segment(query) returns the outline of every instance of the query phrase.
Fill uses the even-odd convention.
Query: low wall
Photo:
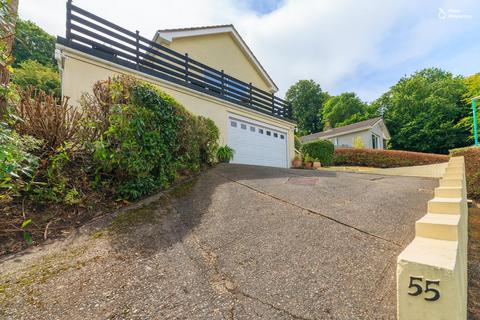
[[[435,197],[428,202],[428,213],[416,222],[416,235],[414,239],[400,255],[397,260],[397,316],[398,320],[432,319],[465,320],[467,316],[467,256],[468,234],[468,213],[466,189],[465,165],[463,156],[451,158],[440,182],[440,186],[435,189]]]

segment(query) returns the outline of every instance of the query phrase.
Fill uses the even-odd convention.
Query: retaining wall
[[[400,255],[397,260],[397,320],[433,319],[458,320],[467,318],[467,255],[468,233],[468,213],[464,157],[454,157],[450,160],[440,181],[440,186],[435,189],[435,197],[428,202],[428,213],[416,222],[416,235],[414,239]]]

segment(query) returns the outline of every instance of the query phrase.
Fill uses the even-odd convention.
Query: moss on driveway
[[[155,197],[80,229],[76,235],[3,260],[0,265],[1,313],[3,317],[15,319],[85,319],[85,314],[90,319],[165,319],[169,318],[206,319],[234,318],[239,319],[395,319],[395,261],[398,254],[413,236],[414,221],[423,215],[437,181],[432,179],[396,177],[349,173],[305,171],[234,165],[221,165],[207,172],[196,181],[168,194]],[[290,183],[306,178],[310,183]]]

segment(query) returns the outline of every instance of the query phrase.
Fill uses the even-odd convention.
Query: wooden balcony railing
[[[193,59],[186,54],[179,53],[141,36],[138,31],[132,32],[76,6],[69,0],[67,4],[66,37],[57,37],[57,43],[134,70],[196,90],[274,117],[292,120],[292,114],[291,105],[286,101],[249,83],[242,81]]]

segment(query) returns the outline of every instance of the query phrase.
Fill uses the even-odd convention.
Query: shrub
[[[480,200],[480,147],[469,147],[465,148],[462,148],[450,150],[450,156],[464,156],[465,160],[465,165],[467,180],[467,186],[468,196],[476,200]]]
[[[201,162],[208,164],[212,164],[215,160],[216,153],[218,149],[219,129],[215,124],[213,120],[200,116],[198,117],[199,133],[198,139],[200,140],[200,158]]]
[[[353,140],[353,147],[358,149],[362,149],[365,148],[365,145],[362,137],[360,136],[356,136]]]
[[[83,113],[78,109],[68,105],[68,99],[56,100],[53,95],[47,95],[42,90],[33,95],[33,89],[19,90],[20,100],[15,106],[15,113],[20,119],[16,124],[16,130],[23,135],[29,135],[35,138],[43,140],[43,146],[41,151],[46,153],[51,154],[66,143],[68,143],[75,147],[83,142],[80,138],[81,132],[81,124]]]
[[[32,137],[26,136],[21,136],[13,130],[12,130],[4,123],[0,123],[0,202],[8,200],[14,195],[21,191],[24,185],[31,177],[38,165],[38,158],[30,152],[37,148],[40,142]]]
[[[76,204],[80,202],[77,186],[81,184],[82,173],[73,169],[73,164],[80,161],[71,157],[77,153],[72,151],[70,145],[67,143],[53,152],[43,156],[42,165],[39,169],[35,178],[35,182],[31,187],[30,197],[35,200],[44,203],[50,202],[55,203],[62,203],[70,205]],[[85,163],[77,163],[81,165]]]
[[[218,130],[212,121],[201,117],[197,117],[188,112],[171,97],[152,85],[128,77],[122,76],[97,84],[97,92],[109,93],[110,98],[96,96],[96,106],[108,110],[105,130],[93,144],[96,178],[97,186],[101,183],[111,185],[120,196],[135,199],[152,192],[157,189],[166,187],[175,179],[178,170],[187,169],[195,171],[199,170],[202,165],[210,163],[217,148]],[[84,99],[84,104],[93,100]]]
[[[219,131],[215,124],[212,120],[200,116],[196,117],[192,115],[182,107],[179,104],[176,109],[177,117],[182,120],[182,125],[178,127],[177,141],[178,149],[175,156],[178,161],[178,169],[189,169],[197,172],[203,164],[209,164],[213,163],[218,146]]]
[[[301,148],[302,153],[316,160],[320,161],[323,166],[328,166],[332,164],[333,155],[334,151],[334,147],[333,143],[327,140],[319,140],[303,144]]]
[[[58,72],[50,67],[42,65],[36,61],[31,60],[27,60],[20,63],[19,67],[15,69],[12,74],[12,82],[25,90],[33,86],[38,91],[43,91],[48,94],[52,94],[56,97],[61,97],[61,90],[60,77]]]
[[[333,161],[334,165],[359,166],[365,166],[383,168],[387,168],[409,166],[423,165],[439,163],[448,161],[448,156],[444,155],[404,151],[390,150],[362,149],[340,148],[336,148],[334,154]]]
[[[294,135],[294,146],[296,150],[300,151],[302,144],[300,138],[296,135]]]
[[[220,162],[224,163],[228,163],[233,159],[235,151],[227,145],[220,147],[217,152],[217,157]]]

